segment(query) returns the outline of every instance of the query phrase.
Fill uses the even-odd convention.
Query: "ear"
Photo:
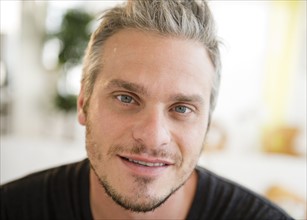
[[[81,125],[85,125],[86,123],[86,115],[83,109],[84,109],[85,100],[84,99],[84,91],[83,86],[82,84],[80,91],[77,101],[77,110],[78,120]]]

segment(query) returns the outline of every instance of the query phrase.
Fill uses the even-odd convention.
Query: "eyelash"
[[[132,96],[124,94],[119,94],[121,95],[115,95],[115,98],[120,102],[125,105],[128,105],[137,103],[137,101]],[[126,102],[121,99],[122,98],[124,97],[132,99],[130,101],[132,102]]]
[[[186,115],[193,112],[193,110],[191,108],[184,105],[177,105],[173,107],[172,110],[182,115]],[[185,108],[185,110],[189,111],[187,112],[182,112],[176,111],[176,108]]]

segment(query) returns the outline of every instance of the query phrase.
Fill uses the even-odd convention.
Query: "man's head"
[[[219,80],[219,72],[220,66],[218,45],[214,31],[213,22],[210,12],[206,4],[201,1],[176,1],[132,0],[127,5],[114,8],[105,13],[101,24],[92,37],[88,47],[85,59],[82,86],[78,102],[78,112],[79,122],[86,126],[86,145],[89,160],[98,182],[102,185],[109,196],[118,204],[125,208],[133,211],[142,212],[153,210],[161,204],[188,180],[196,165],[202,148],[210,119],[211,113],[214,107]]]
[[[120,30],[129,29],[134,29],[156,33],[165,36],[171,36],[183,39],[188,39],[200,42],[206,49],[214,67],[215,71],[210,100],[210,109],[209,122],[210,122],[212,113],[216,105],[220,81],[220,73],[221,67],[219,47],[219,43],[216,34],[215,24],[210,10],[205,0],[173,0],[169,1],[155,0],[129,0],[126,5],[121,5],[106,11],[102,17],[102,21],[100,25],[91,37],[84,60],[83,74],[82,81],[86,103],[84,111],[88,106],[88,102],[92,93],[96,78],[103,68],[103,64],[101,60],[104,51],[103,46],[107,39]]]

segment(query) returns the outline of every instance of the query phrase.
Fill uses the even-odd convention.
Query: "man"
[[[220,76],[220,57],[213,19],[205,1],[177,1],[133,0],[122,6],[115,7],[104,14],[100,25],[92,36],[85,56],[81,91],[78,100],[78,119],[81,124],[86,126],[86,146],[88,159],[80,162],[36,173],[3,186],[1,190],[1,219],[195,219],[292,219],[286,213],[263,198],[238,185],[196,166],[209,126],[212,112],[215,106]]]

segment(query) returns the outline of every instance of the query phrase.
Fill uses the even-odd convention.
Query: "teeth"
[[[153,167],[163,166],[166,164],[162,163],[153,163],[140,161],[134,160],[128,158],[128,159],[130,162],[134,162],[134,163],[146,166]]]

